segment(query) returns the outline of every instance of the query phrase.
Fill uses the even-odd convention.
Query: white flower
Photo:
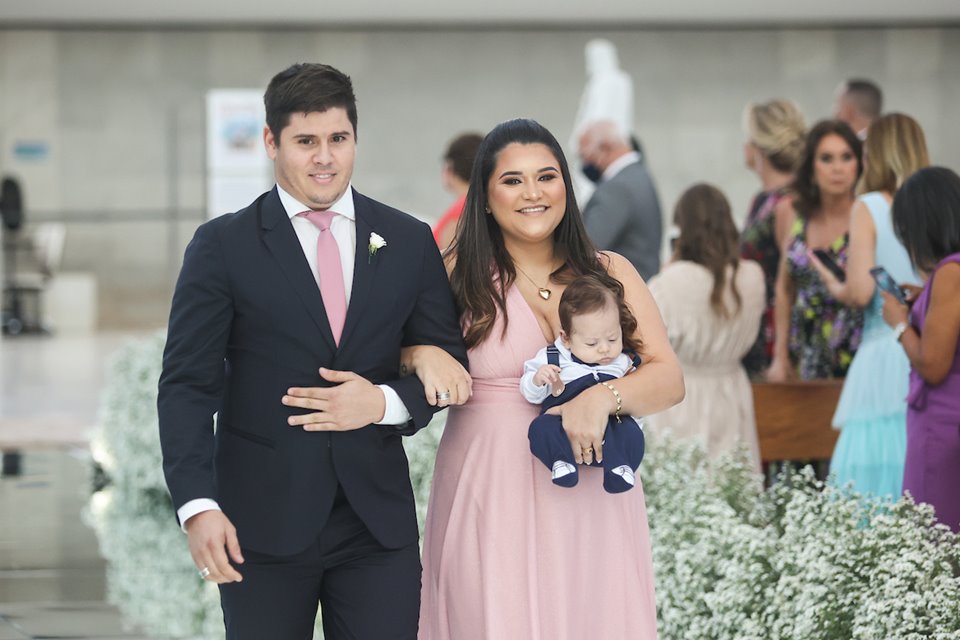
[[[369,239],[368,247],[369,253],[368,262],[372,259],[378,250],[386,246],[387,244],[386,240],[381,236],[375,232],[371,232]]]

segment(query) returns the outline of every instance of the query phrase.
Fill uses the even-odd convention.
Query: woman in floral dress
[[[839,121],[822,121],[813,127],[808,135],[804,158],[793,186],[796,219],[792,225],[778,275],[775,308],[776,334],[773,360],[767,375],[769,381],[782,381],[797,377],[802,380],[844,377],[861,339],[863,320],[862,311],[842,304],[831,295],[810,260],[809,251],[821,249],[842,269],[847,265],[850,215],[854,200],[854,187],[862,170],[861,143],[849,126]]]
[[[762,375],[770,365],[774,343],[774,313],[775,285],[783,247],[794,216],[789,187],[795,178],[795,172],[803,156],[805,141],[805,120],[799,108],[792,101],[776,99],[765,103],[747,105],[744,116],[744,125],[748,138],[744,146],[744,160],[747,168],[756,173],[763,189],[754,198],[740,237],[740,255],[743,259],[756,261],[763,270],[765,282],[765,307],[756,341],[742,361],[749,376],[754,378]]]

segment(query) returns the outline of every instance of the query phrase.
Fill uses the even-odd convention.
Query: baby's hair
[[[597,312],[612,304],[617,308],[622,331],[624,350],[637,353],[641,345],[637,335],[637,320],[625,301],[623,289],[614,290],[606,286],[596,276],[586,275],[575,278],[566,288],[559,302],[559,315],[561,327],[568,336],[572,334],[572,321],[575,316]]]

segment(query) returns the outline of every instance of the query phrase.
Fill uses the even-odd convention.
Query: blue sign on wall
[[[19,141],[14,143],[13,153],[14,159],[21,161],[42,161],[47,159],[49,155],[49,146],[47,142],[41,141]]]

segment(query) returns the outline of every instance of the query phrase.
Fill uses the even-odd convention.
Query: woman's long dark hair
[[[742,306],[742,299],[736,284],[736,276],[739,264],[739,233],[733,220],[728,200],[720,190],[710,184],[700,183],[689,188],[680,196],[674,211],[674,223],[680,230],[676,248],[677,258],[702,265],[713,275],[714,283],[710,299],[711,308],[718,317],[728,318],[739,313]],[[732,267],[731,285],[735,306],[732,314],[723,301],[726,282],[727,267]]]
[[[857,161],[857,176],[854,182],[855,186],[863,172],[862,149],[862,143],[848,124],[838,120],[821,120],[808,132],[803,158],[791,188],[795,194],[794,207],[799,216],[806,218],[821,206],[821,199],[820,190],[814,182],[814,166],[817,150],[822,139],[831,134],[837,135],[844,139]]]
[[[557,159],[566,190],[565,212],[553,235],[555,256],[563,262],[551,275],[552,280],[566,284],[576,276],[594,275],[624,299],[622,284],[608,274],[587,234],[574,196],[569,168],[561,147],[553,135],[544,127],[532,119],[514,119],[499,124],[488,133],[481,144],[474,163],[463,213],[458,224],[456,237],[445,254],[456,259],[450,278],[463,325],[466,346],[474,347],[490,336],[498,313],[502,315],[504,334],[508,323],[505,294],[516,278],[514,263],[506,248],[501,230],[494,217],[487,212],[489,182],[500,152],[511,143],[545,145]]]
[[[895,195],[892,206],[892,216],[895,233],[906,249],[915,268],[930,273],[944,257],[960,252],[960,176],[950,169],[943,167],[928,167],[919,170],[906,180]]]

